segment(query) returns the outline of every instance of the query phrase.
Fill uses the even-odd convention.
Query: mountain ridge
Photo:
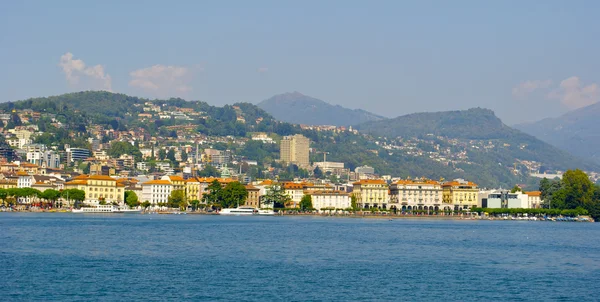
[[[278,120],[296,124],[319,125],[353,126],[366,121],[387,119],[385,117],[372,113],[362,109],[352,109],[346,108],[340,105],[332,105],[322,100],[305,95],[296,91],[276,95],[260,102],[256,105],[270,114]]]
[[[568,112],[558,117],[543,119],[537,122],[517,124],[513,127],[538,138],[561,149],[583,158],[588,158],[600,164],[600,122],[597,121],[600,119],[600,102]]]

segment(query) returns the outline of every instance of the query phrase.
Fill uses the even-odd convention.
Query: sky
[[[181,97],[188,100],[200,100],[216,105],[244,102],[257,103],[276,94],[295,91],[350,108],[361,108],[390,118],[415,112],[457,110],[479,107],[492,109],[508,125],[557,116],[600,100],[600,34],[599,1],[507,1],[333,1],[58,1],[0,1],[0,101],[11,101],[85,90],[104,90],[150,98]]]

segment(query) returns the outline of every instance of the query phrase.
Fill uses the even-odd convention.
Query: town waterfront
[[[212,215],[75,215],[68,213],[0,213],[0,288],[4,300],[338,300],[595,300],[600,279],[600,224],[541,223],[521,221],[349,219],[311,216],[277,217],[227,217]]]

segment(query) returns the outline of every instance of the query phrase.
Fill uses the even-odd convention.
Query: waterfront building
[[[442,204],[443,194],[442,187],[439,182],[431,180],[400,180],[390,185],[390,197],[389,206],[392,210],[394,208],[403,212],[416,210],[435,211],[452,210],[451,206]]]
[[[304,191],[305,185],[304,183],[285,183],[284,185],[283,183],[284,194],[286,194],[290,199],[291,204],[289,205],[292,207],[297,207],[299,203],[304,195]]]
[[[292,136],[286,136],[281,140],[280,149],[280,158],[282,162],[289,164],[295,164],[302,168],[309,168],[309,152],[310,140],[302,135],[301,134],[297,134]]]
[[[529,192],[526,192],[526,193],[528,197],[528,204],[530,208],[540,208],[542,204],[543,201],[541,199],[541,192],[539,191],[533,191]]]
[[[251,185],[245,185],[245,187],[248,193],[244,206],[251,206],[255,208],[259,208],[260,206],[260,189]]]
[[[167,203],[170,195],[173,190],[173,186],[170,180],[151,180],[150,181],[142,183],[142,198],[141,202],[147,201],[154,206],[160,203]]]
[[[457,179],[452,181],[446,182],[442,185],[443,194],[442,200],[444,204],[449,205],[453,205],[455,210],[465,210],[477,206],[478,202],[478,188],[477,184],[461,179]]]
[[[506,190],[496,190],[498,191],[493,191],[487,194],[487,198],[482,199],[481,207],[486,208],[530,208],[528,195],[521,192],[512,193]]]
[[[161,180],[166,180],[170,181],[173,187],[172,189],[175,190],[185,190],[185,181],[181,176],[173,175],[166,175],[162,177]]]
[[[368,179],[364,179],[357,182],[353,183],[353,193],[356,198],[357,206],[367,209],[368,208],[377,208],[386,209],[387,207],[389,195],[388,194],[389,189],[387,184],[384,180],[380,179],[376,179],[372,180]]]
[[[329,209],[347,209],[351,207],[351,194],[341,191],[331,191],[333,190],[319,191],[314,190],[310,191],[305,191],[305,194],[311,196],[312,205],[316,210]]]
[[[108,203],[112,202],[123,203],[124,199],[124,189],[125,185],[121,183],[118,183],[116,179],[109,176],[101,175],[87,175],[83,174],[74,178],[71,181],[64,183],[64,189],[79,189],[85,191],[85,198],[84,202],[89,203],[96,203],[103,199]]]

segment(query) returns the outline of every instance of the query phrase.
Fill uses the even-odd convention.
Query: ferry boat
[[[71,212],[74,213],[121,213],[130,214],[141,213],[142,209],[129,209],[124,207],[120,207],[112,205],[95,205],[97,206],[89,207],[83,207],[79,209],[72,209]]]
[[[226,208],[222,209],[219,213],[219,215],[253,215],[258,214],[258,210],[252,207],[238,207],[236,208]]]

